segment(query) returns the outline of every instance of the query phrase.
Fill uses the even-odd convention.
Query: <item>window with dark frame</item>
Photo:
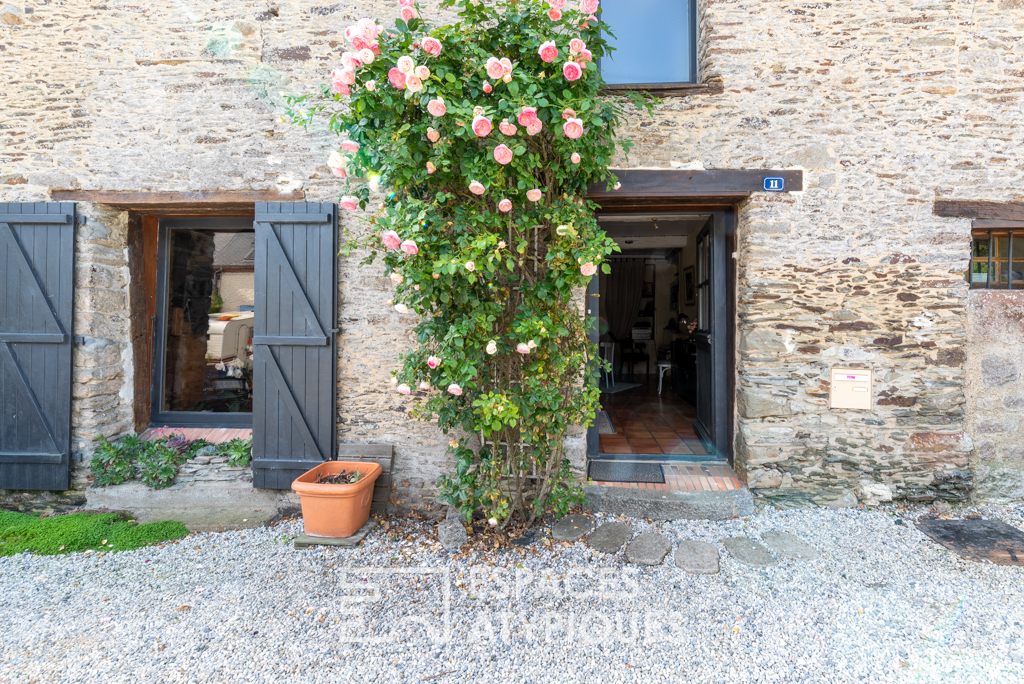
[[[970,267],[966,276],[971,289],[1024,289],[1024,227],[1020,230],[974,230],[973,235]]]
[[[599,68],[609,89],[641,89],[657,91],[661,87],[697,83],[697,40],[698,30],[696,0],[604,0],[601,4],[600,21],[608,26],[609,32],[607,38],[612,52],[600,60]]]

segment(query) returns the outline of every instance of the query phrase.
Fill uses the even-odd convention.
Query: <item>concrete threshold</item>
[[[219,531],[259,527],[287,515],[298,514],[298,498],[292,491],[283,491],[254,489],[251,483],[234,481],[208,482],[199,481],[155,491],[136,481],[109,487],[91,488],[86,491],[87,509],[99,508],[131,511],[139,523],[145,523],[169,520],[181,522],[191,531]]]
[[[752,494],[746,488],[723,491],[668,491],[644,490],[613,486],[587,485],[584,489],[591,512],[603,512],[632,517],[665,520],[681,519],[722,520],[736,518],[752,514],[754,510]]]

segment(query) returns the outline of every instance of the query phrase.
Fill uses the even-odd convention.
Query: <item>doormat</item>
[[[597,422],[599,434],[617,434],[616,430],[608,412],[608,411],[603,410],[598,413]]]
[[[949,520],[936,518],[922,518],[916,524],[917,528],[930,538],[945,547],[970,560],[981,561],[985,560],[998,565],[1009,565],[1024,566],[1024,532],[1000,521],[973,517],[973,518]]]
[[[665,480],[661,465],[656,463],[628,463],[609,461],[596,461],[590,461],[589,470],[589,479],[599,482],[617,482],[663,484]]]
[[[633,389],[640,386],[640,383],[633,383],[619,382],[610,387],[602,385],[599,388],[601,392],[611,394]]]

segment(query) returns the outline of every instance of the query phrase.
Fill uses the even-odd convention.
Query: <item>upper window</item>
[[[973,237],[971,266],[968,275],[968,279],[972,288],[1024,289],[1024,229],[1017,232],[1011,231],[975,231]]]
[[[608,36],[609,46],[615,50],[601,60],[600,68],[605,81],[610,86],[640,86],[697,83],[697,31],[696,0],[604,0],[601,4],[601,20],[615,36]]]

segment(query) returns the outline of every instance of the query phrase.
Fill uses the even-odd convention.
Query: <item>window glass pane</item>
[[[990,248],[988,238],[976,238],[973,243],[972,248],[972,260],[969,275],[969,282],[976,286],[986,286],[988,278],[988,260]]]
[[[600,21],[615,35],[608,37],[610,47],[616,48],[611,54],[602,58],[600,66],[605,81],[609,84],[656,84],[693,82],[695,74],[695,52],[693,18],[693,0],[602,0]]]
[[[254,324],[254,289],[255,235],[253,231],[220,231],[179,229],[169,229],[168,244],[165,358],[163,411],[252,412],[252,352],[251,341]]]

